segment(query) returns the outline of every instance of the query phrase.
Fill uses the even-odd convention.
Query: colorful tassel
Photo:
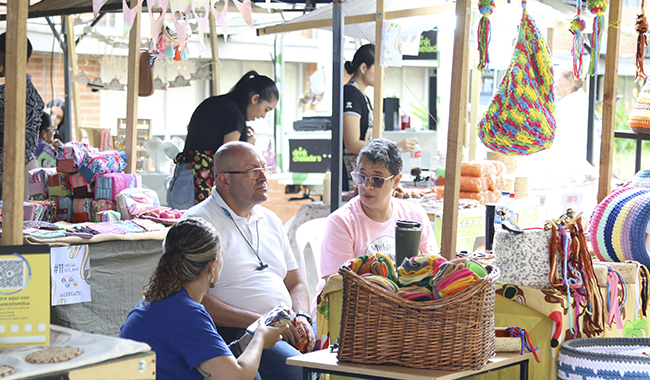
[[[180,47],[177,47],[175,50],[175,54],[173,59],[176,61],[181,61],[182,59],[181,53],[180,51]]]
[[[577,14],[570,23],[570,29],[573,34],[573,44],[571,52],[573,60],[573,79],[576,80],[580,79],[582,75],[582,68],[584,48],[584,38],[581,33],[581,32],[585,30],[586,24],[581,15],[581,9],[579,8],[580,2],[578,2]]]
[[[477,69],[483,73],[487,70],[488,74],[490,72],[488,67],[489,65],[489,44],[491,37],[491,23],[489,17],[493,12],[495,7],[495,0],[479,0],[479,11],[482,15],[481,20],[480,18],[478,29],[478,40],[479,62]]]
[[[646,78],[646,74],[644,72],[644,53],[648,45],[647,42],[647,36],[645,35],[648,31],[648,23],[645,15],[644,4],[644,0],[641,0],[641,7],[642,13],[637,16],[635,27],[638,34],[636,50],[635,57],[635,62],[636,70],[635,81],[639,82],[643,82]]]
[[[587,6],[590,11],[597,16],[594,19],[592,36],[591,39],[591,47],[592,47],[590,63],[588,75],[596,75],[598,71],[598,67],[600,43],[604,28],[604,13],[607,8],[607,0],[587,0]]]

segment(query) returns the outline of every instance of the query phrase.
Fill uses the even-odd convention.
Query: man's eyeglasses
[[[273,172],[273,167],[271,166],[266,166],[264,167],[259,168],[255,168],[245,171],[224,171],[221,173],[236,174],[246,174],[252,179],[259,179],[263,172],[266,177],[270,176]]]
[[[369,179],[371,185],[375,188],[382,188],[384,185],[386,180],[392,179],[395,175],[391,175],[390,177],[383,178],[385,177],[374,176],[368,177],[362,173],[356,172],[351,172],[351,176],[353,180],[356,184],[360,186],[365,184],[367,179]]]

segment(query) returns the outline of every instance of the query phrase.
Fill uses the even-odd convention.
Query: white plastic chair
[[[303,277],[308,289],[310,302],[316,295],[316,290],[318,283],[321,278],[320,263],[321,244],[324,235],[326,223],[326,218],[316,218],[303,223],[296,231],[296,242],[298,246],[300,259],[299,265],[305,269]]]

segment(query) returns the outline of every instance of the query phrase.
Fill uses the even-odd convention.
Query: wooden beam
[[[220,63],[218,49],[218,37],[216,29],[216,21],[212,12],[210,12],[209,17],[210,38],[211,56],[212,82],[212,92],[214,96],[220,95]]]
[[[139,88],[139,66],[140,40],[141,6],[134,19],[129,38],[128,75],[127,100],[126,129],[126,136],[125,147],[128,158],[128,162],[125,173],[136,173],[137,147],[138,98]],[[130,0],[131,7],[133,7],[139,2],[136,0]]]
[[[71,134],[70,138],[73,142],[76,135],[76,141],[81,141],[81,129],[80,108],[79,89],[79,85],[76,81],[71,81],[71,90],[72,102],[71,107],[74,118],[74,122],[71,126]],[[72,75],[76,75],[78,70],[75,39],[72,16],[65,16],[66,30],[68,45],[67,43],[68,59]]]
[[[25,182],[25,148],[26,90],[27,42],[27,30],[26,26],[29,3],[22,0],[9,0],[7,6],[7,22],[5,60],[5,113],[3,142],[4,146],[4,161],[2,182],[3,198],[3,224],[2,245],[23,245],[23,224],[24,214],[23,207]]]
[[[373,140],[382,137],[383,127],[383,99],[384,77],[384,72],[385,68],[381,65],[382,43],[382,38],[383,24],[385,13],[385,0],[376,0],[375,37],[375,58],[374,65],[375,69],[374,74],[374,99],[373,122]]]
[[[611,182],[613,167],[613,159],[614,137],[616,110],[617,82],[617,77],[619,58],[620,36],[620,25],[622,10],[622,0],[611,0],[609,7],[609,25],[607,31],[607,48],[603,98],[603,111],[599,179],[598,202],[601,202],[611,191]]]
[[[264,35],[273,34],[310,29],[324,28],[333,26],[331,18],[325,19],[291,23],[286,23],[257,29],[258,36]],[[383,20],[387,20],[406,17],[428,15],[442,13],[449,13],[453,12],[453,4],[445,4],[418,8],[384,12]],[[377,14],[363,14],[344,18],[345,25],[355,24],[375,21]]]
[[[455,258],[456,253],[458,210],[458,202],[460,186],[460,177],[462,134],[466,127],[467,118],[468,85],[469,63],[469,46],[468,48],[471,0],[456,0],[456,27],[454,37],[453,61],[447,149],[446,158],[445,191],[444,195],[443,218],[441,244],[441,255],[449,260]]]

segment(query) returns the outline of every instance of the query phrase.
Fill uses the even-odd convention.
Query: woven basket
[[[558,359],[558,380],[586,380],[597,379],[607,380],[622,379],[631,380],[650,379],[650,357],[642,354],[650,345],[650,338],[636,338],[627,337],[623,338],[594,338],[569,340],[562,345]]]
[[[488,276],[479,280],[464,290],[450,297],[439,300],[420,302],[403,299],[364,280],[347,267],[342,267],[339,272],[343,278],[343,309],[341,318],[340,341],[338,360],[371,364],[391,364],[417,368],[459,371],[481,369],[495,354],[495,333],[494,318],[495,284],[500,272],[494,267],[488,267]]]
[[[636,133],[645,134],[650,134],[650,79],[643,87],[631,112],[628,120],[630,129]]]

